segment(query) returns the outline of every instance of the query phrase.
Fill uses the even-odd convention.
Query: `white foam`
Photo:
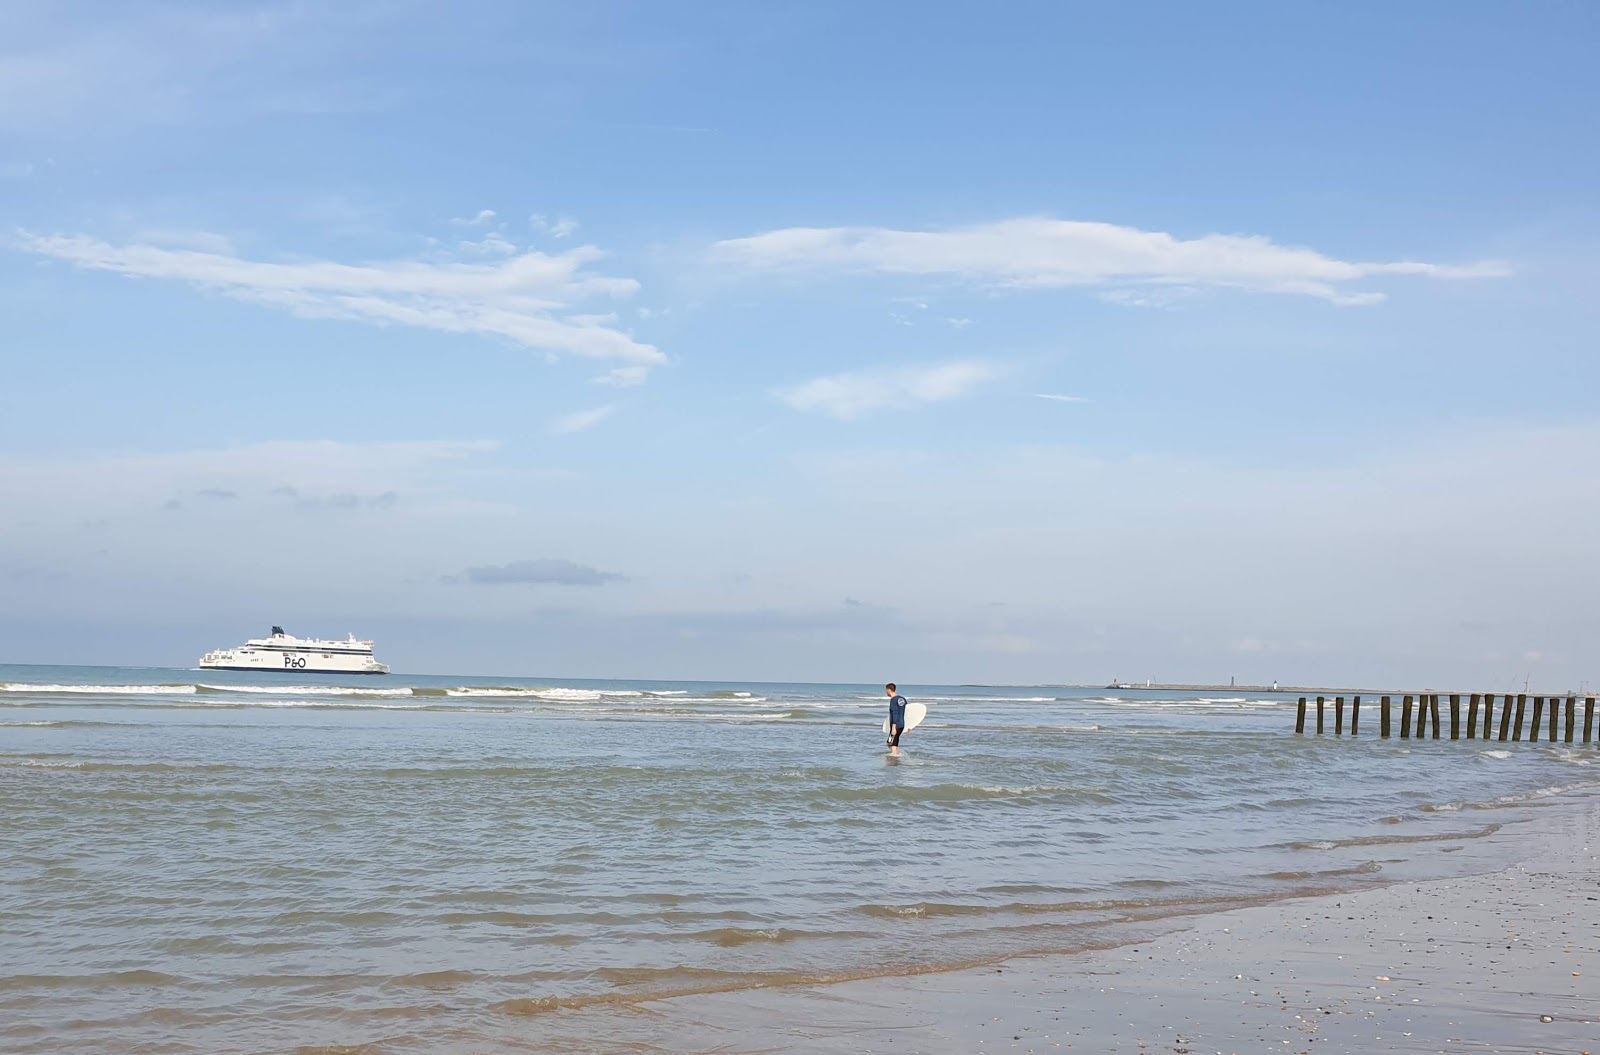
[[[427,708],[427,704],[399,704],[359,702],[344,700],[293,699],[265,700],[252,699],[246,703],[237,704],[233,706],[264,707],[301,708],[331,707],[363,709],[402,710],[419,710]]]
[[[1048,785],[1025,785],[1019,786],[997,785],[963,783],[957,786],[970,790],[974,790],[995,795],[1025,795],[1073,790],[1072,789]]]
[[[552,688],[530,690],[528,695],[542,699],[557,701],[585,702],[600,700],[604,694],[599,691],[593,690],[556,687]]]
[[[56,684],[0,683],[0,692],[29,693],[84,694],[105,695],[109,694],[150,695],[193,694],[198,690],[194,684],[174,685],[102,685]]]
[[[519,688],[457,688],[444,690],[447,697],[499,697],[528,698],[534,696],[538,690]]]
[[[203,684],[199,687],[215,692],[287,696],[301,695],[312,696],[360,696],[383,697],[406,697],[414,695],[410,687],[388,689],[356,687],[309,685],[281,686],[248,686]]]
[[[1511,752],[1506,750],[1490,750],[1480,752],[1481,756],[1497,759],[1505,759],[1511,757]]]

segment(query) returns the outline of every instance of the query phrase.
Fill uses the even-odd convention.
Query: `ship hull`
[[[269,665],[231,666],[207,663],[201,663],[198,669],[225,671],[248,672],[271,671],[279,673],[312,674],[347,674],[384,675],[390,672],[386,669],[370,669],[352,670],[343,668],[291,667],[273,667]]]
[[[276,673],[335,674],[388,674],[388,667],[375,661],[370,654],[347,654],[313,651],[234,649],[206,656],[198,662],[201,669],[240,671],[268,671]]]

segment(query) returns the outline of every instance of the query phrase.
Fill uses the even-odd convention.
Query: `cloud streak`
[[[301,506],[382,508],[394,504],[396,492],[423,489],[454,464],[499,450],[494,441],[426,440],[354,443],[327,441],[269,441],[234,447],[159,453],[130,452],[88,459],[27,460],[0,456],[0,492],[16,497],[16,501],[0,507],[0,529],[36,517],[44,508],[61,513],[86,505],[101,510],[126,511],[152,507],[152,495],[173,495],[166,508],[183,508],[182,495],[220,509],[251,505],[270,499],[287,499]]]
[[[542,558],[510,562],[500,565],[469,567],[464,574],[465,581],[475,585],[552,585],[592,587],[626,579],[622,574],[603,571],[564,559],[552,558]]]
[[[917,231],[877,227],[787,228],[715,243],[713,253],[716,258],[749,267],[792,268],[923,276],[943,276],[982,286],[1025,289],[1129,285],[1178,285],[1310,296],[1341,305],[1371,303],[1383,299],[1383,293],[1348,289],[1352,282],[1390,276],[1418,276],[1436,279],[1485,278],[1509,274],[1505,265],[1493,262],[1454,266],[1412,261],[1348,262],[1305,248],[1280,245],[1263,236],[1211,234],[1189,239],[1128,226],[1040,217],[1021,217],[945,230]]]
[[[818,378],[778,392],[778,397],[793,409],[826,414],[840,420],[852,420],[875,410],[938,403],[963,397],[979,385],[1000,375],[1003,370],[995,364],[978,361],[964,361],[925,366],[849,372]]]
[[[570,434],[594,427],[611,415],[616,410],[615,405],[606,405],[588,410],[575,412],[560,417],[551,423],[550,430],[557,434]]]
[[[548,353],[619,362],[645,368],[666,362],[663,353],[617,329],[613,317],[574,310],[589,300],[627,298],[639,288],[636,280],[596,274],[588,267],[606,254],[591,245],[552,255],[530,249],[493,262],[469,262],[454,258],[349,264],[332,261],[271,262],[245,259],[233,253],[140,244],[116,245],[84,235],[19,233],[15,243],[22,249],[88,270],[105,271],[132,277],[176,281],[309,318],[331,318],[505,338]]]

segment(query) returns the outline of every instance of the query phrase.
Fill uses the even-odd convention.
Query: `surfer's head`
[[[885,687],[886,693],[893,694],[897,693],[897,686],[893,683],[886,683]]]

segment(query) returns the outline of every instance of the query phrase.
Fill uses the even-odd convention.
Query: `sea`
[[[1600,794],[1600,749],[1556,744],[1378,738],[1375,702],[1364,702],[1360,737],[1296,734],[1294,697],[1280,694],[901,684],[929,715],[891,757],[880,727],[887,706],[880,685],[411,676],[315,676],[171,669],[0,665],[0,1052],[352,1054],[646,1051],[623,1043],[652,1000],[946,970],[1135,941],[1200,914],[1292,897],[1494,870],[1526,848],[1517,835],[1542,814]]]

